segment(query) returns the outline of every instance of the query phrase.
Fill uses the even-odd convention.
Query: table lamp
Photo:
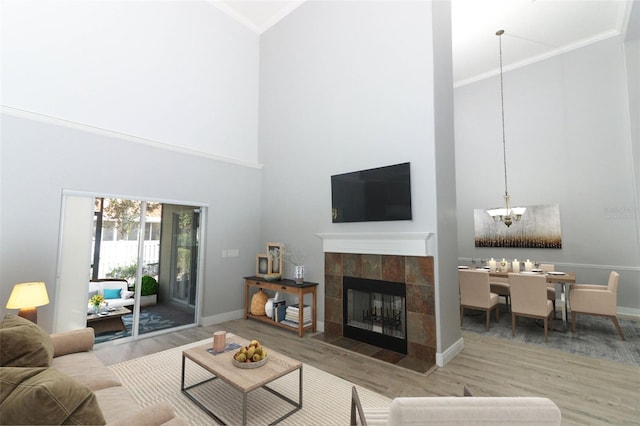
[[[19,309],[18,315],[31,321],[37,324],[37,307],[45,305],[49,303],[49,300],[46,288],[44,282],[29,282],[27,283],[23,283],[15,284],[6,306],[7,309]]]

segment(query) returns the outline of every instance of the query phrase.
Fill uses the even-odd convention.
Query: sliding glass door
[[[85,273],[81,274],[82,263],[77,262],[73,289],[63,291],[85,291],[86,325],[95,327],[97,344],[125,338],[136,338],[141,335],[197,323],[198,275],[201,206],[185,205],[135,199],[79,196],[74,198],[84,199],[91,198],[93,218],[92,233],[88,235],[90,250],[90,264],[85,264]],[[97,293],[105,298],[100,312],[92,312],[93,308],[88,303],[90,298]],[[61,242],[65,235],[74,235],[74,221],[63,220],[61,224]],[[64,245],[60,245],[60,259],[73,258]],[[71,217],[79,213],[65,208],[62,216]],[[64,305],[63,296],[57,298],[57,303]],[[62,315],[63,306],[59,306],[57,315]],[[78,277],[83,275],[87,278],[82,282]],[[90,203],[81,203],[83,209]]]
[[[184,206],[180,212],[172,211],[172,232],[170,270],[170,287],[172,300],[176,303],[187,306],[195,306],[197,278],[199,211]]]

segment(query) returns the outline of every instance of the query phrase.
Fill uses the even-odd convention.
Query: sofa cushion
[[[103,411],[106,420],[109,425],[123,423],[135,413],[139,411],[141,407],[131,396],[125,388],[121,386],[114,386],[94,391],[99,404]],[[137,422],[128,422],[129,425],[148,424],[139,419]]]
[[[119,419],[116,421],[109,421],[109,426],[127,426],[134,425],[138,426],[153,425],[181,425],[186,424],[174,417],[174,413],[172,408],[165,404],[159,403],[135,411],[129,414],[127,417]]]
[[[76,381],[87,387],[94,392],[98,390],[121,385],[120,381],[110,369],[102,363],[94,353],[90,352],[80,352],[54,358],[52,362],[52,366]]]
[[[5,367],[46,367],[50,366],[54,351],[53,343],[48,333],[32,322],[24,318],[11,314],[7,314],[0,323],[0,366]]]
[[[106,423],[95,396],[89,389],[53,368],[42,368],[0,367],[0,424],[65,424],[102,425]]]
[[[109,289],[105,288],[104,291],[104,298],[107,299],[118,299],[122,296],[120,296],[121,292],[121,289]]]

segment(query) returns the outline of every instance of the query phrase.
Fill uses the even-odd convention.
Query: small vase
[[[304,266],[302,265],[297,265],[295,266],[294,275],[294,281],[298,284],[302,284],[304,281]]]

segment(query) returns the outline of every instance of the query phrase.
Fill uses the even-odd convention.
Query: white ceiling
[[[624,28],[633,0],[452,0],[452,38],[454,81],[459,85],[474,81],[496,73],[499,65],[499,40],[495,34],[500,28],[505,31],[502,41],[504,70],[522,65],[620,33]],[[257,33],[262,33],[306,1],[236,0],[208,0],[212,3]],[[341,1],[337,0],[305,0],[310,1]]]

